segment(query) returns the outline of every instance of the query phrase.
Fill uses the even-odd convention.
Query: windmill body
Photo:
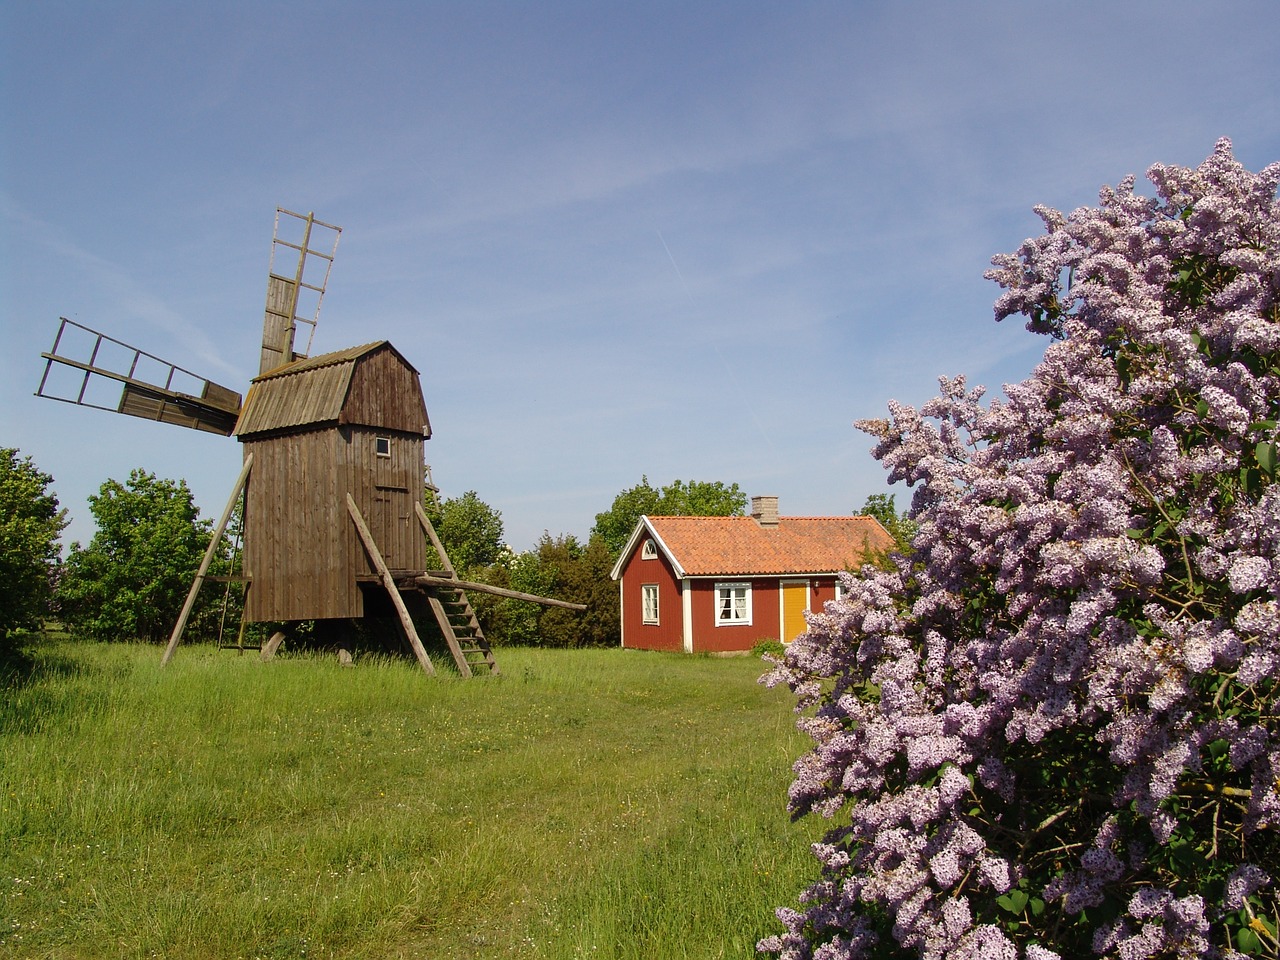
[[[212,557],[236,503],[244,501],[243,571],[246,622],[330,621],[365,617],[370,596],[391,600],[406,639],[426,672],[434,672],[413,623],[406,599],[428,603],[462,675],[470,677],[473,667],[498,670],[463,588],[578,609],[577,605],[459,580],[424,511],[424,443],[431,433],[419,372],[386,340],[315,356],[308,355],[341,228],[279,208],[270,262],[259,371],[242,402],[239,393],[81,325],[63,318],[36,395],[238,438],[243,447],[243,466],[165,654],[166,662],[178,643]],[[298,331],[309,326],[306,348],[297,350]]]
[[[234,431],[254,465],[246,485],[244,521],[244,572],[250,583],[244,612],[249,621],[284,621],[363,617],[365,589],[381,580],[348,515],[346,496],[353,497],[393,575],[426,570],[426,541],[414,508],[424,496],[424,442],[431,434],[418,373],[391,344],[383,341],[293,362],[254,379]]]

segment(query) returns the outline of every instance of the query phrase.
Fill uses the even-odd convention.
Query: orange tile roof
[[[874,518],[863,516],[806,517],[783,517],[774,525],[762,525],[750,517],[672,517],[642,517],[684,576],[795,574],[831,572],[858,566],[869,551],[886,550],[892,545],[892,538]]]

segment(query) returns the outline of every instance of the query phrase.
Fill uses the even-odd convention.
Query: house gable
[[[683,579],[658,541],[641,525],[637,528],[645,533],[633,538],[632,549],[625,551],[615,568],[620,585],[622,633],[625,646],[657,650],[678,651],[685,648],[686,599],[683,588]],[[644,548],[649,544],[654,545],[651,552]]]
[[[638,550],[642,549],[645,542],[652,542],[657,550],[664,556],[678,577],[683,577],[685,572],[676,558],[666,546],[661,536],[655,529],[647,516],[641,516],[636,526],[620,554],[610,574],[611,579],[618,580],[633,554]]]

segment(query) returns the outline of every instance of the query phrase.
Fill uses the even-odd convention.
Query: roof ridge
[[[754,517],[743,515],[679,515],[645,514],[652,520],[748,520],[755,521]],[[875,518],[866,514],[842,514],[838,515],[779,515],[778,520],[870,520]]]
[[[384,345],[389,345],[389,341],[383,339],[307,357],[300,357],[289,363],[281,365],[254,378],[254,382],[304,372],[338,364],[351,362]]]
[[[858,520],[875,519],[868,515],[862,514],[850,514],[848,515],[803,515],[783,516],[778,519],[803,519]]]

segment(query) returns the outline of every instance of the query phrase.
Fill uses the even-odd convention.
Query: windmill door
[[[421,450],[420,441],[414,442],[401,437],[377,436],[375,440],[374,479],[371,501],[370,527],[389,568],[396,570],[422,570],[424,561],[423,537],[418,529],[413,500],[420,495],[420,485],[415,489],[414,479],[420,471]]]
[[[410,569],[406,554],[408,522],[412,517],[407,490],[380,484],[375,487],[370,527],[389,568],[396,570]]]

